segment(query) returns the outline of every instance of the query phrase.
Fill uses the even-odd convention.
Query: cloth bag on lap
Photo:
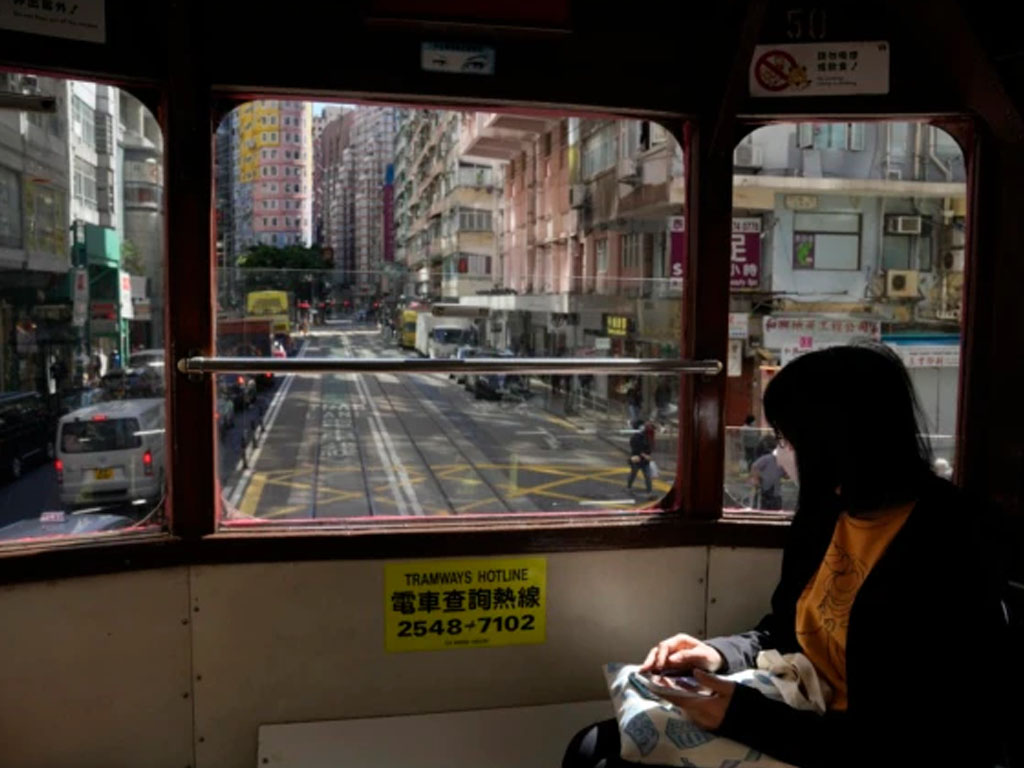
[[[683,711],[666,700],[641,690],[630,682],[630,675],[639,669],[639,665],[613,663],[605,665],[604,671],[619,727],[622,759],[634,762],[661,765],[677,765],[689,768],[791,768],[789,764],[781,762],[739,743],[703,730],[689,719]],[[808,659],[801,654],[780,655],[773,650],[758,655],[758,669],[739,672],[724,677],[734,682],[753,687],[772,699],[783,701],[796,708],[824,713],[832,693],[826,684],[819,679]]]

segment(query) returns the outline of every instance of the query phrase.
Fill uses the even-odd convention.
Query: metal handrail
[[[722,371],[722,363],[717,360],[696,360],[624,358],[560,358],[512,357],[456,359],[390,358],[335,358],[313,357],[278,358],[254,357],[210,357],[197,356],[179,359],[177,369],[185,374],[224,373],[356,373],[371,374],[384,373],[407,374],[452,373],[611,374],[693,374],[716,375]]]

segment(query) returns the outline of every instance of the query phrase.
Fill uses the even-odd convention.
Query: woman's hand
[[[695,672],[695,677],[701,685],[715,692],[715,696],[687,697],[675,697],[663,695],[664,698],[684,711],[692,721],[705,730],[712,731],[720,727],[723,722],[737,684],[698,669]]]
[[[686,672],[696,669],[714,672],[722,668],[724,662],[719,652],[711,646],[687,634],[680,633],[661,642],[651,649],[639,671],[644,672],[652,669],[657,671],[674,670]]]

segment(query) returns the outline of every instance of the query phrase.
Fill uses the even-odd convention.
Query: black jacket
[[[968,507],[953,485],[938,479],[928,481],[906,522],[864,581],[851,608],[846,647],[848,709],[823,715],[788,708],[745,686],[737,686],[719,733],[801,768],[908,766],[993,766],[1006,733],[1002,720],[1007,674],[1021,659],[1009,655],[1000,596],[1000,573],[993,566],[995,548],[986,516]],[[730,672],[754,666],[759,650],[774,648],[784,653],[801,651],[795,635],[796,602],[821,561],[830,542],[836,518],[826,513],[816,518],[801,511],[794,520],[784,554],[781,580],[772,598],[772,612],[752,632],[708,641],[721,653]]]
[[[630,435],[630,456],[640,456],[639,466],[645,466],[650,462],[644,455],[649,455],[651,450],[650,444],[643,429],[642,428]]]

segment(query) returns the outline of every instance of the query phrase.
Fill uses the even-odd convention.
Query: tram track
[[[459,445],[459,436],[453,433],[436,411],[436,405],[421,392],[414,389],[406,377],[395,377],[393,386],[398,386],[405,392],[409,401],[426,406],[419,412],[426,416],[436,429],[436,434],[444,436],[448,445],[474,475],[476,480],[487,488],[495,500],[501,503],[508,512],[515,512],[509,501],[483,472],[476,468],[476,464],[463,447]],[[452,480],[441,476],[434,469],[433,462],[422,447],[423,435],[416,435],[402,416],[401,411],[381,376],[373,376],[372,380],[387,404],[390,413],[401,428],[405,439],[416,455],[425,472],[429,475],[451,515],[460,515],[450,493],[446,492],[446,486],[451,484]],[[369,410],[375,408],[369,382],[361,380],[363,398]],[[348,336],[343,336],[343,349],[350,353],[357,350]],[[363,347],[367,353],[372,353],[372,349]],[[410,489],[414,496],[416,490]],[[465,482],[464,478],[458,482]],[[413,376],[418,379],[423,377]]]

